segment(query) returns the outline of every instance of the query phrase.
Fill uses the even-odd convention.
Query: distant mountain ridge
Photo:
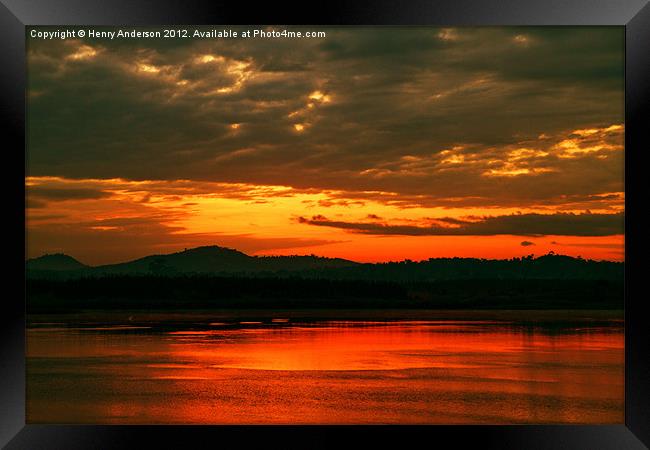
[[[623,280],[624,264],[620,262],[586,260],[562,255],[549,254],[535,258],[530,256],[505,260],[492,260],[473,258],[434,258],[418,262],[407,260],[399,262],[379,263],[359,263],[343,259],[314,256],[251,256],[234,249],[216,246],[203,246],[174,253],[161,255],[152,255],[123,263],[91,267],[83,264],[71,257],[63,254],[49,255],[27,260],[26,265],[28,278],[64,278],[99,277],[117,275],[145,275],[166,276],[201,275],[311,278],[341,280],[364,280],[412,282],[444,280],[485,279],[554,279]]]
[[[167,275],[194,273],[235,273],[293,271],[299,271],[307,269],[336,268],[356,266],[360,263],[338,258],[329,258],[314,256],[250,256],[237,250],[218,246],[203,246],[169,254],[151,255],[134,260],[122,263],[94,266],[86,266],[69,256],[61,254],[56,255],[46,255],[36,258],[27,260],[27,272],[59,271],[67,271],[82,275],[135,274],[144,274]],[[68,265],[63,264],[64,256],[69,261]],[[55,265],[54,256],[60,263]]]
[[[46,254],[36,258],[26,260],[26,268],[29,270],[64,271],[85,269],[89,267],[83,264],[71,256],[61,253],[55,254]]]

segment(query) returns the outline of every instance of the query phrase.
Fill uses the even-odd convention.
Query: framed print
[[[648,444],[648,369],[642,293],[644,241],[639,191],[646,127],[650,6],[645,2],[474,2],[393,4],[332,2],[319,6],[317,18],[284,7],[161,2],[56,2],[3,1],[3,117],[9,140],[6,153],[24,162],[24,172],[7,163],[8,236],[15,245],[6,280],[16,288],[5,302],[3,333],[2,442],[8,449],[53,448],[200,447],[231,439],[247,445],[330,447],[358,439],[368,445],[426,441],[493,448],[645,448]]]

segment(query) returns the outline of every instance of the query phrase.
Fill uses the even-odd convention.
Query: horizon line
[[[624,264],[625,260],[597,259],[583,258],[580,256],[565,255],[551,251],[536,256],[534,252],[519,257],[503,258],[488,258],[464,256],[431,257],[417,260],[406,258],[399,260],[393,260],[370,262],[361,262],[345,258],[324,256],[317,255],[313,253],[309,254],[275,255],[251,255],[235,248],[222,246],[215,244],[213,245],[204,245],[168,253],[154,253],[123,261],[94,265],[84,263],[77,258],[65,252],[48,253],[44,253],[39,256],[24,259],[26,263],[33,260],[48,256],[54,256],[59,255],[68,256],[83,265],[92,268],[130,263],[145,258],[155,256],[169,256],[203,248],[216,248],[238,252],[250,258],[280,258],[303,257],[313,257],[334,260],[336,259],[351,262],[357,264],[383,264],[409,262],[417,263],[434,260],[455,259],[472,259],[490,261],[509,261],[517,259],[522,259],[530,257],[534,259],[538,259],[545,256],[560,256],[578,260],[598,262],[607,262]]]

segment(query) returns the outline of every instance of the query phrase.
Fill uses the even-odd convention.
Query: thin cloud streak
[[[612,214],[594,214],[590,213],[576,214],[571,213],[541,214],[531,213],[479,218],[471,221],[448,218],[435,219],[446,226],[436,225],[423,226],[403,225],[395,225],[372,222],[347,222],[330,220],[320,215],[314,216],[310,219],[301,216],[296,220],[301,224],[342,229],[354,233],[374,235],[435,236],[479,236],[502,235],[538,236],[551,235],[582,236],[609,236],[623,234],[624,213]]]

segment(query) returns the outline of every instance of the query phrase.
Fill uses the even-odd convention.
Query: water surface
[[[520,423],[623,423],[624,334],[622,321],[599,318],[516,320],[438,318],[391,320],[373,318],[348,320],[303,320],[281,314],[253,317],[204,314],[179,322],[163,315],[143,320],[129,316],[121,320],[81,320],[77,317],[41,316],[29,322],[27,352],[27,422],[32,423],[215,423],[219,424],[370,423],[466,423],[497,424]]]

